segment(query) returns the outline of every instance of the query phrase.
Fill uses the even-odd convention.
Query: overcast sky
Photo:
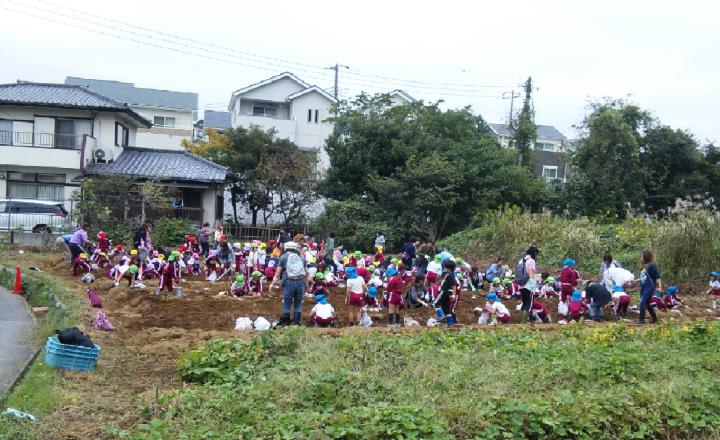
[[[22,80],[60,82],[67,76],[120,80],[147,87],[200,93],[200,109],[225,109],[232,91],[284,71],[292,71],[307,82],[329,89],[333,86],[332,71],[321,69],[337,62],[351,67],[339,73],[342,98],[361,91],[376,92],[400,88],[425,101],[444,99],[446,107],[471,106],[490,122],[507,122],[510,100],[500,98],[532,75],[537,124],[552,124],[572,138],[572,126],[582,119],[588,99],[605,96],[626,97],[651,110],[666,124],[694,132],[700,141],[720,141],[717,104],[720,99],[720,3],[712,1],[529,1],[509,0],[493,2],[308,1],[204,2],[180,0],[109,1],[101,0],[0,0],[0,83]],[[176,35],[203,43],[176,39]]]

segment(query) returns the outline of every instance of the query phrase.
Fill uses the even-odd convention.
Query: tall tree
[[[510,124],[514,129],[514,133],[512,139],[512,143],[517,150],[517,165],[527,167],[531,169],[533,166],[531,154],[533,146],[537,137],[537,128],[534,122],[534,109],[532,103],[532,79],[530,76],[524,84],[525,92],[525,96],[522,108],[514,125],[510,120]]]
[[[705,158],[702,153],[698,144],[690,133],[680,130],[674,130],[667,126],[649,128],[641,140],[640,158],[644,176],[646,200],[646,209],[650,212],[655,212],[672,206],[677,198],[683,198],[703,195],[709,190],[710,182],[706,175],[709,171],[706,166]]]
[[[636,106],[627,104],[623,101],[607,100],[590,105],[591,113],[587,115],[580,127],[580,136],[578,148],[572,155],[573,172],[568,183],[568,197],[571,210],[577,213],[590,215],[611,213],[623,216],[629,208],[639,208],[643,199],[643,175],[641,168],[639,139],[644,131],[652,125],[652,119],[648,112],[643,111]]]
[[[508,197],[514,198],[524,191],[514,191],[517,185],[525,184],[525,179],[518,182],[505,177],[515,174],[514,154],[499,147],[493,138],[482,131],[482,121],[468,109],[441,111],[437,104],[426,105],[421,102],[391,108],[382,97],[361,96],[356,101],[341,105],[334,120],[338,129],[326,142],[331,165],[323,186],[326,195],[338,201],[356,201],[358,197],[374,208],[370,211],[378,218],[394,219],[393,223],[406,232],[431,237],[438,237],[468,225],[476,211],[501,205]]]

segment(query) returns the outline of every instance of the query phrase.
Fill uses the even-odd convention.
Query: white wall
[[[239,115],[236,118],[234,126],[248,128],[252,125],[260,126],[264,131],[272,128],[276,129],[278,138],[286,138],[293,142],[296,140],[296,121],[284,119],[276,119],[263,117]]]
[[[216,196],[222,193],[222,189],[218,189],[217,187],[211,186],[203,191],[202,197],[203,219],[203,223],[206,222],[210,223],[212,225],[216,225],[215,213],[216,203]]]
[[[238,96],[241,99],[251,99],[281,102],[285,102],[288,96],[306,88],[288,78],[283,78],[281,79],[257,88]],[[236,104],[235,112],[239,111]]]
[[[292,112],[296,121],[296,138],[295,143],[302,148],[311,148],[319,150],[319,159],[318,168],[323,171],[329,169],[329,159],[324,148],[325,141],[332,132],[333,128],[332,124],[323,121],[330,117],[330,108],[331,102],[319,93],[313,92],[301,96],[293,100],[292,105]],[[311,122],[307,122],[307,113],[308,109],[313,110],[313,117]],[[319,109],[319,123],[314,123],[314,110]]]

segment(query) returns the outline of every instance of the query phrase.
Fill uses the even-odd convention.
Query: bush
[[[336,245],[344,245],[348,251],[360,250],[368,252],[373,250],[376,231],[382,231],[386,239],[386,247],[390,250],[398,248],[404,238],[401,231],[393,225],[379,208],[371,206],[361,198],[347,201],[330,201],[326,204],[325,209],[316,220],[313,228],[321,237],[325,237],[333,230],[337,232]]]
[[[153,232],[152,236],[155,243],[170,248],[177,247],[183,243],[185,235],[194,234],[197,232],[189,221],[184,219],[166,218],[157,219],[153,227]]]
[[[704,279],[711,270],[717,270],[717,257],[720,253],[720,215],[708,210],[694,210],[678,213],[661,220],[631,217],[621,220],[616,217],[591,219],[584,217],[573,219],[557,216],[524,212],[515,207],[509,207],[497,212],[487,212],[475,219],[476,228],[457,233],[440,241],[441,246],[470,260],[480,260],[495,255],[503,255],[510,259],[509,264],[514,263],[531,244],[541,248],[539,263],[543,266],[559,267],[565,257],[576,259],[581,270],[595,272],[600,265],[603,253],[609,252],[629,270],[637,269],[640,252],[645,249],[652,250],[663,273],[674,280]]]
[[[659,266],[664,274],[673,278],[682,279],[705,279],[711,271],[717,270],[718,260],[720,253],[720,218],[718,214],[705,211],[690,211],[666,221],[661,222],[652,238],[649,248],[653,250]]]

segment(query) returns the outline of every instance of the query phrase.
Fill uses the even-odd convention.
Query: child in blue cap
[[[328,327],[334,324],[335,318],[335,310],[328,302],[325,293],[320,293],[315,295],[315,299],[318,303],[310,310],[310,316],[316,326],[323,327]]]
[[[588,308],[586,304],[583,301],[581,292],[577,290],[574,290],[568,303],[568,319],[578,321],[582,320]]]
[[[665,305],[667,309],[671,309],[678,305],[684,305],[684,303],[680,297],[676,294],[679,292],[679,287],[672,285],[667,288],[666,293],[664,300]]]

